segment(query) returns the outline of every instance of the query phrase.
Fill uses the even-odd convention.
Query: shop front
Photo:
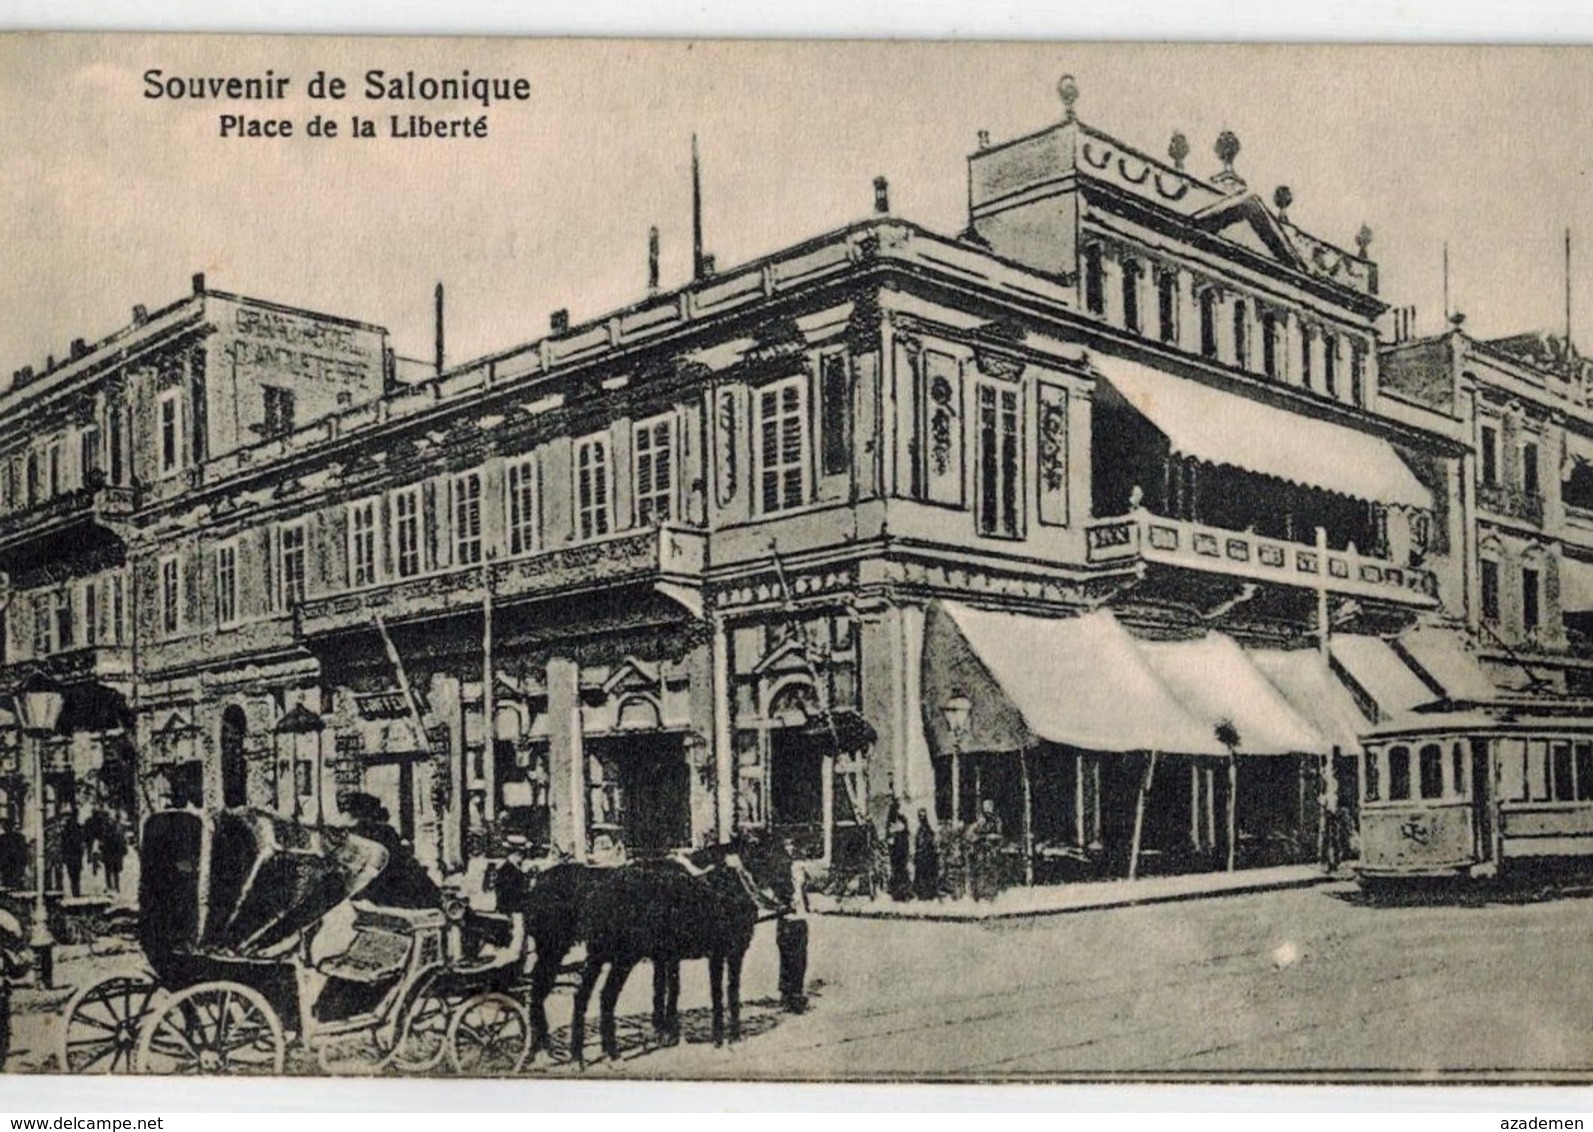
[[[937,810],[943,822],[998,830],[1029,880],[1234,868],[1312,859],[1316,853],[1316,768],[1333,745],[1272,685],[1233,639],[1211,632],[1185,640],[1139,640],[1104,609],[1069,618],[1042,618],[939,602],[927,614],[922,673],[924,726],[937,764]]]

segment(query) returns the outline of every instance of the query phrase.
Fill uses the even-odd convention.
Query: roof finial
[[[1240,143],[1236,133],[1225,128],[1219,135],[1214,146],[1214,150],[1224,167],[1212,180],[1213,185],[1227,195],[1237,195],[1246,191],[1245,180],[1237,174],[1233,167],[1234,161],[1240,151]]]
[[[1175,130],[1171,137],[1168,148],[1168,155],[1173,161],[1176,169],[1182,171],[1184,167],[1184,162],[1190,152],[1190,148],[1187,138],[1183,132]]]
[[[1275,188],[1273,196],[1273,202],[1277,210],[1280,221],[1287,222],[1287,211],[1293,201],[1292,190],[1286,185],[1280,185]]]
[[[1069,73],[1062,76],[1058,83],[1057,90],[1065,110],[1064,123],[1070,123],[1076,120],[1074,106],[1079,96],[1079,89],[1075,77]]]
[[[1368,250],[1373,240],[1373,231],[1368,225],[1363,223],[1356,234],[1355,241],[1360,258],[1367,258]]]
[[[1214,151],[1223,164],[1225,172],[1232,173],[1234,162],[1240,151],[1241,145],[1237,135],[1231,130],[1225,129],[1219,133],[1214,147]]]

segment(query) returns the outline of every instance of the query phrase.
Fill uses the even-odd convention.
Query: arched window
[[[1380,763],[1375,752],[1368,752],[1363,759],[1364,775],[1363,790],[1365,801],[1378,801],[1381,797]]]
[[[220,746],[223,796],[223,805],[230,808],[248,805],[245,745],[247,722],[245,712],[240,706],[234,704],[227,707],[222,715]]]
[[[1443,797],[1443,760],[1441,747],[1436,744],[1428,744],[1421,748],[1419,758],[1420,780],[1420,791],[1422,799],[1434,799]]]
[[[1216,290],[1208,289],[1201,293],[1199,300],[1200,314],[1200,350],[1203,357],[1214,358],[1218,355],[1217,332],[1217,308],[1219,300]]]
[[[1125,259],[1122,265],[1122,291],[1124,328],[1138,334],[1141,330],[1139,291],[1142,270],[1137,260]]]
[[[1090,313],[1099,314],[1104,313],[1105,301],[1104,274],[1101,248],[1097,245],[1090,245],[1084,251],[1084,283],[1086,308]]]
[[[1303,327],[1300,339],[1301,345],[1301,385],[1308,390],[1313,387],[1313,347],[1314,331],[1309,327]]]
[[[1395,746],[1388,751],[1389,785],[1388,797],[1390,801],[1408,800],[1411,796],[1411,770],[1409,749],[1404,746]]]
[[[1176,273],[1170,271],[1161,271],[1157,276],[1159,331],[1160,342],[1171,343],[1176,341],[1178,332],[1177,321],[1177,303],[1178,285]]]
[[[1467,786],[1465,748],[1461,742],[1455,742],[1452,747],[1451,755],[1452,759],[1452,791],[1456,797],[1464,798],[1468,795]]]
[[[1337,364],[1338,340],[1335,335],[1328,334],[1323,336],[1323,364],[1324,386],[1325,392],[1330,396],[1337,396]]]
[[[1277,378],[1279,374],[1278,356],[1279,318],[1275,312],[1267,311],[1262,316],[1262,364],[1265,375],[1270,378]]]
[[[1242,369],[1247,369],[1249,364],[1248,313],[1245,302],[1241,299],[1235,303],[1233,314],[1233,360],[1235,365]]]

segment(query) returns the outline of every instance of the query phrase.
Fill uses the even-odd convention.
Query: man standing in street
[[[777,849],[778,877],[789,877],[789,884],[776,884],[775,893],[788,909],[776,920],[776,940],[779,957],[779,990],[782,1008],[789,1013],[800,1014],[807,1010],[806,983],[808,937],[808,905],[806,875],[796,858],[790,840],[784,840]]]

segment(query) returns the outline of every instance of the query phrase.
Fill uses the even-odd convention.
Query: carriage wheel
[[[441,1061],[448,1048],[451,1005],[435,988],[435,979],[428,979],[410,991],[395,1032],[396,1040],[382,1063],[383,1068],[391,1067],[408,1074],[423,1072],[432,1069]]]
[[[61,1028],[61,1043],[58,1053],[58,1071],[69,1074],[89,1074],[134,1072],[140,1030],[151,1011],[151,1001],[159,988],[145,977],[119,975],[104,979],[79,990],[68,1005]]]
[[[494,992],[479,995],[466,1002],[454,1016],[448,1030],[448,1053],[452,1067],[460,1074],[476,1077],[502,1076],[518,1072],[529,1052],[530,1030],[526,1013],[519,1003],[506,994]]]
[[[284,1064],[285,1040],[280,1022],[266,999],[254,989],[232,982],[199,983],[174,995],[143,1029],[136,1061],[139,1072],[166,1074],[282,1074]]]

